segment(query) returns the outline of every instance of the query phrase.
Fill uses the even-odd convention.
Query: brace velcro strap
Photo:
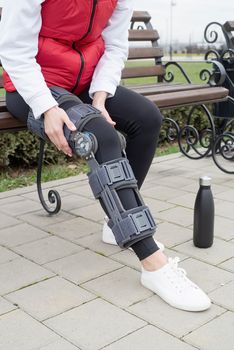
[[[156,224],[148,207],[146,206],[141,206],[121,213],[122,220],[117,222],[110,221],[108,224],[111,228],[115,236],[117,242],[120,247],[126,248],[139,241],[145,238],[153,235],[156,229]]]
[[[120,159],[113,160],[102,164],[93,171],[88,174],[90,186],[91,186],[95,198],[99,198],[106,185],[111,189],[120,189],[125,187],[130,188],[137,188],[137,182],[134,175],[131,167],[128,160],[125,158],[118,158]]]

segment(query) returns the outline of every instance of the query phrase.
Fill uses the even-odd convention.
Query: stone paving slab
[[[45,326],[39,322],[35,320],[24,312],[20,310],[16,310],[11,312],[4,315],[0,316],[0,349],[9,350],[27,350],[40,349],[42,346],[47,345],[60,338],[59,336]]]
[[[101,240],[104,213],[93,197],[85,174],[43,184],[44,189],[56,188],[62,195],[62,212],[50,218],[41,208],[36,191],[36,185],[0,193],[0,296],[0,349],[9,350],[133,350],[143,349],[176,350],[229,350],[233,348],[234,334],[233,306],[234,284],[234,238],[233,195],[234,184],[233,175],[227,175],[217,169],[210,158],[195,162],[175,154],[170,156],[155,158],[142,188],[142,194],[145,201],[149,206],[158,224],[155,238],[165,244],[165,255],[172,257],[178,256],[181,260],[179,267],[184,268],[190,278],[209,294],[213,303],[209,310],[202,312],[187,312],[173,308],[140,284],[140,263],[133,252],[115,246],[104,244]],[[215,236],[214,245],[207,249],[200,249],[192,245],[193,224],[193,206],[198,187],[199,177],[204,174],[212,176],[212,189],[215,200]]]
[[[7,227],[13,226],[21,223],[20,221],[7,215],[0,212],[0,229]]]
[[[27,213],[35,211],[40,209],[41,207],[40,203],[31,200],[25,199],[23,202],[19,201],[7,204],[4,205],[0,207],[0,211],[10,216],[18,216]]]
[[[0,315],[2,315],[11,311],[17,308],[17,306],[12,304],[5,299],[1,297],[0,298]]]
[[[52,224],[46,227],[46,230],[50,233],[52,233],[70,241],[75,241],[80,238],[83,237],[87,237],[87,235],[101,231],[102,226],[97,223],[88,220],[81,217],[74,217],[74,216],[69,220],[67,220],[63,222]]]
[[[96,296],[85,290],[59,277],[55,277],[47,280],[43,281],[9,294],[5,295],[6,299],[14,304],[16,304],[27,313],[40,321],[44,320],[69,310],[95,298]]]
[[[213,302],[229,310],[234,311],[234,281],[231,282],[226,284],[225,285],[209,294],[209,296]]]
[[[153,296],[127,308],[131,313],[143,319],[157,327],[179,338],[193,331],[204,324],[225,312],[226,310],[218,306],[214,305],[209,309],[205,311],[201,312],[190,312],[182,310],[176,309],[167,304],[166,302],[162,301],[160,297],[154,294]]]
[[[89,220],[98,222],[100,221],[104,222],[103,221],[105,214],[104,210],[103,210],[98,201],[96,201],[92,204],[81,208],[71,210],[71,213],[77,216],[80,216]]]
[[[158,200],[165,201],[183,195],[187,194],[186,193],[185,191],[171,188],[164,186],[156,185],[158,186],[151,187],[150,189],[144,190],[142,192],[143,195],[148,197],[157,199]]]
[[[220,201],[216,204],[215,209],[216,215],[224,217],[229,219],[233,219],[234,207],[234,203],[229,201],[219,200]]]
[[[173,223],[186,227],[190,226],[193,222],[193,210],[191,209],[178,206],[161,212],[159,212],[158,217],[160,219],[167,222]]]
[[[220,267],[234,273],[234,258],[230,258],[232,259],[229,259],[218,265]]]
[[[101,229],[100,232],[88,235],[76,240],[74,240],[74,242],[81,246],[89,249],[104,256],[109,256],[118,252],[122,251],[122,250],[119,246],[110,244],[105,244],[101,239],[102,234],[101,233]]]
[[[50,319],[43,323],[60,334],[68,340],[82,349],[91,350],[97,350],[130,333],[146,325],[146,322],[132,315],[101,299],[97,299],[81,306]]]
[[[0,264],[7,262],[19,257],[18,255],[11,251],[5,248],[0,246]]]
[[[10,248],[23,244],[34,241],[44,238],[49,237],[48,233],[26,223],[20,223],[22,224],[16,226],[10,227],[0,230],[0,244],[4,245]]]
[[[26,258],[19,258],[14,260],[3,264],[1,264],[0,271],[0,295],[3,295],[12,291],[22,288],[39,281],[45,279],[54,275],[51,271],[47,270],[39,265],[36,264],[25,259]]]
[[[193,346],[189,345],[182,341],[168,334],[153,326],[149,325],[140,329],[140,330],[136,331],[114,343],[102,349],[105,350],[132,350],[130,349],[139,350],[167,350],[171,349],[176,350],[196,350]]]
[[[93,280],[83,284],[81,286],[98,296],[106,300],[119,307],[124,308],[129,306],[143,299],[145,299],[152,295],[153,293],[145,288],[140,284],[140,273],[128,267],[124,267],[120,269],[112,272]],[[118,290],[118,293],[115,292]]]
[[[183,253],[214,265],[219,264],[224,261],[234,256],[234,245],[233,243],[229,243],[225,241],[215,237],[213,245],[209,248],[208,249],[204,248],[199,248],[195,247],[192,240],[189,241],[175,247],[173,248],[176,250]]]
[[[189,258],[179,263],[179,266],[185,269],[189,278],[207,293],[211,292],[217,289],[233,280],[234,280],[234,274],[217,267],[211,265],[197,260],[192,258]]]
[[[81,252],[71,255],[68,257],[63,258],[44,265],[47,268],[65,278],[77,284],[80,284],[114,270],[117,270],[123,266],[119,263],[95,253],[88,250],[82,250]]]
[[[234,338],[233,334],[234,324],[234,313],[230,312],[227,312],[222,315],[213,320],[214,321],[209,322],[190,334],[183,338],[187,342],[203,350],[230,350],[234,348]]]
[[[82,250],[83,248],[79,246],[61,238],[54,236],[50,236],[50,237],[38,240],[33,242],[18,246],[12,249],[19,254],[41,265],[66,256],[73,254]]]
[[[169,248],[185,242],[191,239],[193,235],[193,234],[192,230],[172,223],[167,222],[163,222],[159,224],[158,225],[157,230],[155,234],[155,238],[159,241],[163,242],[164,245]]]
[[[20,220],[42,229],[49,225],[55,224],[57,223],[61,223],[72,219],[75,218],[74,215],[72,215],[62,210],[60,211],[59,215],[57,215],[51,216],[44,211],[45,210],[40,209],[39,211],[33,211],[35,212],[25,214],[17,217]]]
[[[36,350],[75,350],[80,349],[76,346],[75,346],[61,338],[61,340],[59,340],[48,345],[35,349]]]

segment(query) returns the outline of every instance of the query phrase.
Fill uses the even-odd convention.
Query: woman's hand
[[[55,106],[50,109],[44,113],[44,118],[45,132],[51,141],[58,149],[58,150],[62,150],[65,154],[71,157],[72,155],[72,151],[68,144],[68,143],[64,135],[63,129],[64,123],[71,131],[75,131],[76,129],[75,125],[71,122],[68,116],[64,110],[57,106]]]
[[[107,93],[103,91],[99,91],[94,94],[92,105],[100,111],[107,121],[108,122],[113,126],[117,125],[116,124],[111,118],[105,107],[105,102],[107,97]]]

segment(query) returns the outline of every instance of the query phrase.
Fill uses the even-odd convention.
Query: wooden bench
[[[157,105],[161,110],[178,108],[184,106],[202,106],[209,119],[211,133],[215,133],[211,114],[204,104],[210,104],[219,101],[225,101],[228,96],[228,90],[215,84],[212,76],[207,84],[202,84],[196,85],[191,83],[188,77],[181,66],[175,62],[169,62],[164,65],[162,61],[163,55],[163,51],[158,44],[159,36],[158,32],[151,25],[151,18],[148,12],[140,11],[135,11],[131,20],[131,27],[129,31],[129,37],[130,45],[128,62],[137,62],[137,66],[128,66],[124,69],[122,74],[123,84],[126,84],[126,79],[149,77],[154,77],[155,82],[149,84],[129,85],[129,88],[145,96]],[[0,132],[12,132],[25,129],[26,125],[13,118],[6,108],[5,97],[0,97]],[[173,74],[166,75],[170,65],[176,66],[184,76],[187,82],[184,84],[172,84]],[[219,65],[220,72],[218,81],[221,83],[224,78],[224,72],[221,65]],[[190,144],[193,130],[190,126],[186,131]],[[179,131],[179,127],[173,120],[169,119],[169,121],[176,130],[177,134]],[[197,157],[202,157],[210,151],[206,149],[204,154],[195,151]],[[144,64],[148,60],[152,63],[150,66]],[[148,42],[147,48],[141,44]],[[0,78],[0,87],[2,87],[2,78]],[[181,146],[181,150],[187,153]],[[181,132],[181,137],[183,136],[183,132]]]

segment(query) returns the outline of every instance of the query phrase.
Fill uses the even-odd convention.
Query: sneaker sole
[[[141,284],[146,288],[150,290],[156,294],[158,296],[165,302],[169,304],[171,306],[181,310],[195,312],[204,311],[210,308],[211,304],[211,302],[209,306],[204,306],[203,308],[199,307],[188,307],[181,305],[177,303],[177,304],[163,296],[159,291],[157,292],[150,287],[146,285],[148,284],[146,283],[144,283],[141,278]]]

